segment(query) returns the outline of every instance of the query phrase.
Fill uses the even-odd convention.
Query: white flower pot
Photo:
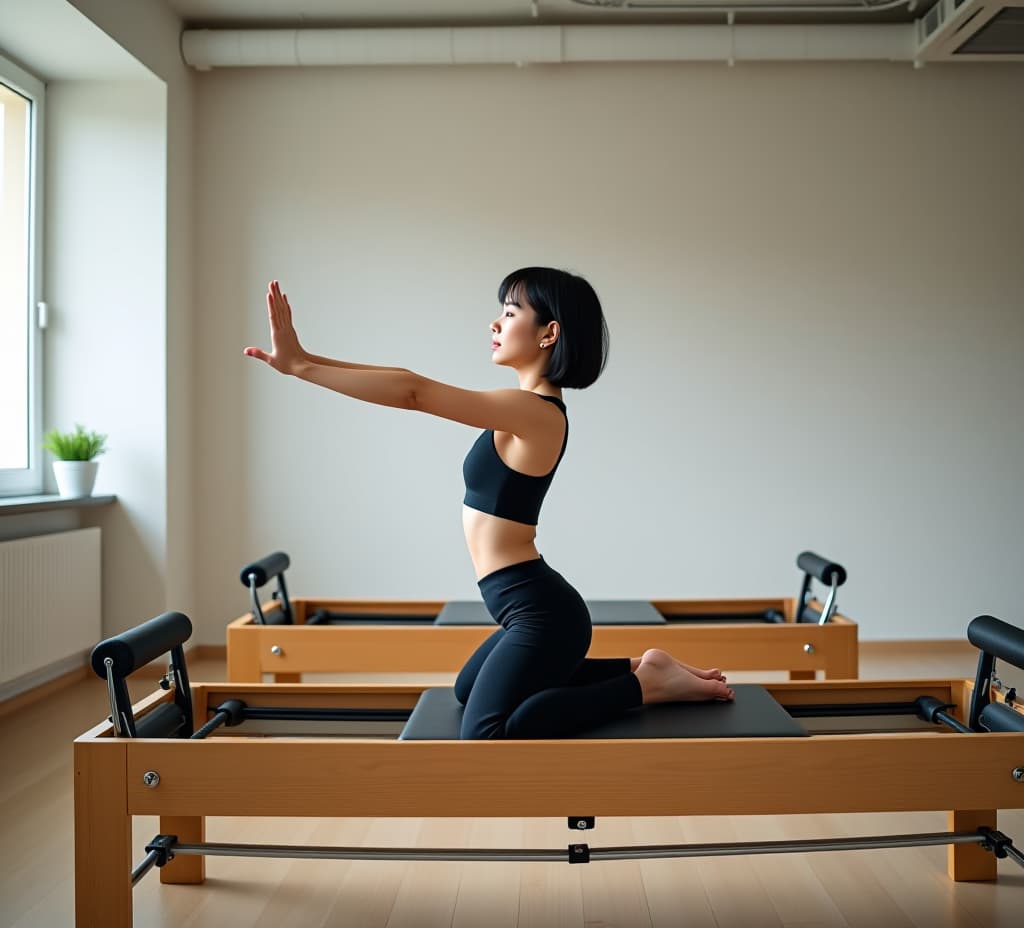
[[[60,497],[77,497],[90,496],[96,479],[98,468],[98,461],[53,461],[53,469]]]

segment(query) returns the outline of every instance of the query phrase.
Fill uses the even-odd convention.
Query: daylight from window
[[[0,82],[0,282],[0,331],[4,332],[0,344],[0,468],[27,468],[29,464],[29,312],[29,146],[30,102]]]

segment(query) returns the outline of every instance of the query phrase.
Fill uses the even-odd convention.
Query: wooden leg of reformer
[[[850,625],[837,625],[830,628],[831,642],[825,654],[824,678],[828,680],[845,679],[857,679],[859,675],[859,649],[856,626]]]
[[[172,884],[196,884],[205,882],[205,856],[189,856],[177,856],[160,869],[160,882]],[[205,842],[205,817],[160,816],[160,834],[176,835],[180,844],[196,844]]]
[[[949,877],[955,881],[989,881],[997,879],[997,860],[994,854],[975,844],[950,845],[947,854],[947,866]],[[955,810],[948,813],[949,830],[958,832],[973,831],[984,826],[995,829],[997,825],[997,815],[995,810]]]
[[[78,928],[132,928],[131,843],[131,816],[127,813],[126,749],[123,744],[104,742],[76,742],[74,749],[75,780],[74,785],[75,923]]]
[[[281,672],[279,673],[274,673],[273,678],[275,683],[301,683],[301,673],[287,672]]]
[[[256,630],[248,627],[238,628],[233,623],[227,627],[227,679],[231,682],[262,682],[259,645],[260,637]]]

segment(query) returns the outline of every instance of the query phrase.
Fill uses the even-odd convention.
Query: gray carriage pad
[[[668,703],[639,707],[613,720],[573,736],[579,739],[802,737],[809,734],[763,687],[755,684],[735,684],[733,688],[737,697],[731,702]],[[413,710],[400,736],[400,740],[458,740],[463,709],[455,699],[453,688],[433,688],[424,691]]]
[[[594,625],[665,625],[667,619],[648,602],[628,600],[588,600],[587,605]],[[481,601],[450,601],[443,606],[434,623],[435,625],[458,626],[495,625],[494,621]]]
[[[449,601],[443,606],[434,622],[435,625],[443,625],[470,626],[487,625],[493,626],[496,624],[481,601]]]
[[[587,605],[590,612],[593,625],[667,625],[665,617],[652,606],[651,602],[627,600],[587,600]]]

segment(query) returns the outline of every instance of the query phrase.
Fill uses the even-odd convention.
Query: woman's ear
[[[553,347],[560,333],[559,329],[559,325],[556,321],[552,321],[542,327],[540,334],[540,341],[544,347]]]

